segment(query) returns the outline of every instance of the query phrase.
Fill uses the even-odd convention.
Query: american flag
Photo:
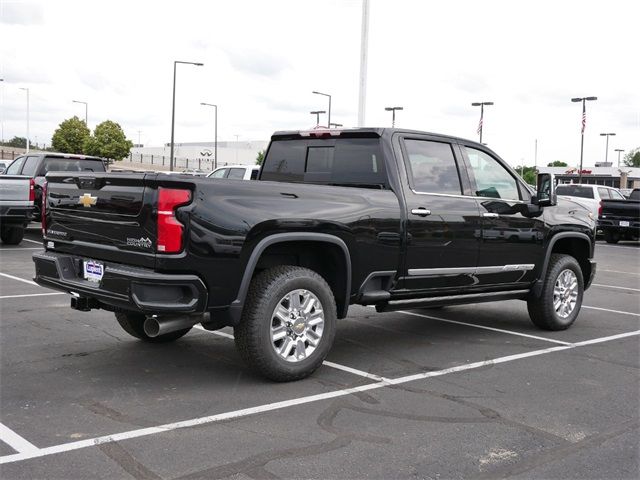
[[[586,124],[586,111],[584,101],[583,104],[582,121],[582,125],[581,132],[583,135],[585,130]]]
[[[482,130],[483,123],[483,119],[481,117],[480,119],[477,130],[477,134],[481,134],[480,133]]]

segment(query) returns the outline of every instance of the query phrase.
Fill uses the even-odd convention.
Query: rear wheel
[[[12,226],[14,227],[3,226],[0,230],[0,237],[3,243],[10,245],[15,245],[20,244],[23,238],[24,234],[24,228],[20,227]]]
[[[581,307],[584,289],[584,283],[581,269],[576,259],[572,256],[560,254],[552,254],[540,297],[530,298],[527,303],[529,315],[532,321],[537,327],[547,330],[564,330],[571,326],[577,317]]]
[[[302,379],[310,375],[321,365],[330,349],[335,336],[336,324],[336,306],[332,291],[324,279],[314,271],[296,266],[279,266],[260,273],[252,280],[240,324],[235,329],[235,342],[242,357],[251,367],[270,379],[276,381],[290,381]]]
[[[618,232],[614,231],[606,230],[604,233],[604,237],[606,242],[612,244],[618,243],[620,239],[620,235]]]
[[[142,314],[131,312],[116,312],[115,315],[116,319],[122,328],[130,335],[141,340],[151,343],[164,343],[174,341],[180,338],[186,334],[191,330],[191,327],[184,329],[160,335],[156,337],[149,337],[144,331],[144,324],[146,317]]]

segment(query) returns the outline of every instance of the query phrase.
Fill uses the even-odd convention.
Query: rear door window
[[[410,182],[413,189],[420,193],[435,193],[460,195],[462,192],[459,174],[451,143],[446,143],[413,139],[405,139],[404,143],[407,153]]]
[[[241,168],[231,168],[227,176],[228,179],[243,179],[244,177],[245,169]]]
[[[605,188],[598,188],[598,193],[601,199],[610,199],[609,190]]]
[[[620,200],[625,200],[625,197],[618,191],[613,189],[609,189],[610,198]]]
[[[15,175],[19,174],[26,159],[26,157],[19,157],[11,163],[4,173],[8,175]]]

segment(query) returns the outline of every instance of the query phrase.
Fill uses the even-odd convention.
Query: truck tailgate
[[[28,204],[30,196],[30,178],[25,176],[18,176],[2,175],[0,178],[0,202],[4,205],[15,205],[19,204],[24,205]]]
[[[59,172],[47,175],[46,222],[45,240],[48,249],[75,254],[97,260],[103,260],[153,268],[155,262],[156,228],[153,209],[155,190],[146,186],[146,175],[155,178],[155,174],[135,173],[76,173],[72,174]]]

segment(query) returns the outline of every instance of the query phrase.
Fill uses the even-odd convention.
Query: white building
[[[595,184],[608,186],[616,188],[640,188],[640,168],[623,166],[619,167],[583,167],[581,184]],[[559,183],[578,183],[579,175],[578,169],[569,167],[538,167],[539,173],[550,173],[555,175]]]

